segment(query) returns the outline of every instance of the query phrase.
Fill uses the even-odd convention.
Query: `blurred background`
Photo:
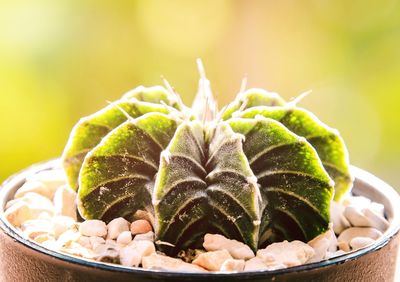
[[[205,65],[207,74],[220,105],[227,103],[237,94],[243,76],[247,74],[249,87],[259,87],[278,92],[288,100],[307,90],[314,91],[299,104],[316,113],[324,122],[339,129],[348,145],[352,163],[376,174],[400,189],[400,43],[400,0],[378,0],[232,1],[216,0],[187,1],[181,0],[114,1],[38,0],[34,1],[0,0],[0,180],[30,164],[59,156],[67,140],[70,130],[80,117],[92,113],[106,105],[106,100],[116,100],[126,91],[139,85],[151,86],[161,83],[160,75],[164,75],[182,96],[189,106],[197,89],[198,76],[195,59],[201,57]]]

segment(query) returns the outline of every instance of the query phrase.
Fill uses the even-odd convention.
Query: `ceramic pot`
[[[54,160],[41,164],[35,165],[11,177],[4,182],[0,190],[0,281],[97,281],[217,281],[356,281],[395,281],[396,260],[400,237],[399,233],[400,225],[400,197],[394,189],[384,182],[367,172],[355,167],[351,168],[356,178],[352,194],[365,196],[385,206],[386,215],[390,222],[390,227],[379,240],[369,247],[332,259],[310,264],[273,271],[265,271],[227,274],[221,273],[176,273],[152,270],[144,270],[140,268],[131,268],[81,259],[46,249],[39,245],[23,238],[5,219],[3,215],[5,205],[8,200],[12,199],[15,192],[24,182],[27,176],[42,170],[47,170],[59,167],[59,160]]]

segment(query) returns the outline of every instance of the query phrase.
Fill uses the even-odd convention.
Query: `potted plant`
[[[299,98],[287,103],[277,94],[258,89],[242,90],[233,102],[218,111],[201,64],[199,65],[201,75],[199,91],[192,108],[186,107],[169,84],[164,87],[138,87],[104,109],[80,120],[73,130],[61,159],[34,166],[12,177],[4,183],[0,193],[0,258],[3,278],[21,281],[69,279],[80,281],[104,281],[113,279],[137,281],[163,280],[182,281],[227,280],[270,281],[326,281],[394,279],[400,221],[399,196],[391,187],[368,173],[350,166],[346,147],[338,132],[322,123],[310,112],[297,106]]]

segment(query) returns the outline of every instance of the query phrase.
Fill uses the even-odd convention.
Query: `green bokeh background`
[[[198,56],[202,58],[215,95],[222,106],[238,93],[243,75],[248,75],[248,87],[261,87],[280,93],[288,100],[307,90],[314,90],[301,104],[316,113],[323,121],[339,129],[348,145],[352,163],[371,171],[399,189],[400,185],[400,33],[400,0],[372,0],[238,1],[216,0],[186,1],[182,0],[156,1],[90,1],[64,0],[0,1],[0,180],[30,164],[59,156],[62,151],[72,127],[80,117],[89,114],[106,105],[106,100],[115,100],[128,90],[138,85],[161,85],[160,75],[165,76],[181,95],[185,103],[190,104],[196,92],[198,77],[195,60]]]

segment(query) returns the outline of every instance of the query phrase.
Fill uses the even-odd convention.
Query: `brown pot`
[[[399,241],[400,217],[400,198],[397,192],[390,186],[369,173],[355,167],[351,168],[356,178],[353,190],[353,194],[365,196],[384,205],[386,214],[391,224],[389,228],[379,240],[369,247],[338,257],[320,262],[280,270],[225,274],[221,273],[176,273],[152,270],[144,270],[140,268],[131,268],[81,259],[46,249],[39,245],[23,238],[4,218],[3,213],[6,202],[12,198],[15,192],[24,182],[27,176],[39,171],[51,169],[59,166],[59,161],[55,160],[31,167],[11,177],[3,183],[0,192],[0,281],[142,281],[266,281],[394,281]]]

